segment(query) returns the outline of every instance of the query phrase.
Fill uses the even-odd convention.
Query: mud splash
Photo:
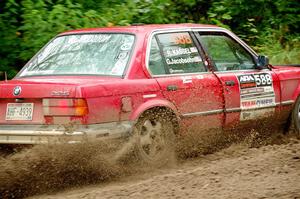
[[[186,134],[181,136],[177,138],[176,152],[178,159],[184,160],[190,158],[194,158],[205,155],[214,153],[221,150],[229,147],[236,144],[244,146],[248,148],[257,148],[263,146],[277,144],[282,144],[289,143],[291,139],[295,138],[299,138],[300,136],[292,131],[286,133],[281,129],[274,129],[262,128],[260,129],[254,129],[240,130],[240,129],[228,131],[214,130],[202,132],[196,130],[187,132]]]
[[[148,169],[153,169],[141,164],[140,166],[134,154],[134,147],[127,143],[102,141],[102,142],[61,145],[39,145],[29,149],[26,149],[21,152],[0,159],[0,198],[22,198],[43,193],[49,193],[65,189],[71,187],[79,187],[85,185],[115,180],[119,178],[128,176],[134,173],[144,172]],[[191,132],[182,137],[179,137],[176,142],[176,154],[179,160],[183,161],[188,158],[193,158],[212,153],[228,147],[233,144],[239,143],[251,148],[271,144],[277,144],[289,142],[289,137],[279,132],[276,133],[268,131],[264,132],[252,131],[247,136],[243,136],[236,134],[230,134],[214,131],[204,135],[199,132]],[[119,146],[124,146],[120,153]],[[112,154],[117,154],[118,159]]]
[[[107,142],[99,142],[95,143],[86,143],[70,145],[40,145],[23,151],[14,155],[9,156],[0,160],[0,198],[21,198],[35,194],[54,191],[64,189],[68,187],[75,187],[80,185],[106,181],[127,175],[131,172],[129,166],[125,166],[124,161],[115,162],[110,155],[115,145]]]

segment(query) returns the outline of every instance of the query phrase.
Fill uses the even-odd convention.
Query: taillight
[[[43,99],[43,107],[44,115],[47,116],[83,116],[87,114],[88,114],[88,108],[87,103],[85,99]]]

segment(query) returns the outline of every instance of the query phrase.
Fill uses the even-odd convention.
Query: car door
[[[266,118],[274,118],[276,111],[276,105],[280,104],[280,90],[279,81],[277,75],[269,69],[267,68],[260,70],[256,69],[256,57],[244,44],[240,43],[228,34],[224,32],[214,31],[216,32],[203,31],[197,33],[197,37],[203,47],[208,55],[211,63],[215,71],[214,73],[220,80],[222,84],[224,92],[226,118],[225,125],[227,127],[234,127],[238,124],[242,123],[246,124],[254,120]]]
[[[157,33],[152,36],[148,67],[152,77],[156,79],[161,88],[163,95],[176,106],[183,119],[189,127],[194,126],[198,128],[205,129],[215,127],[221,127],[223,119],[223,104],[222,91],[218,78],[211,72],[207,71],[205,64],[202,58],[201,53],[195,44],[193,39],[193,35],[186,31],[181,31],[177,32],[169,32]]]

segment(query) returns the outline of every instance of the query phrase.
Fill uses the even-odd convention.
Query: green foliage
[[[221,0],[213,2],[213,5],[209,11],[209,19],[216,24],[224,24],[228,26],[244,40],[251,45],[260,53],[268,55],[272,64],[283,64],[300,63],[300,35],[299,31],[300,19],[300,2],[292,0],[252,0],[251,3],[247,0]]]
[[[0,18],[0,71],[7,71],[8,73],[9,78],[13,77],[16,73],[18,69],[14,67],[14,64],[16,64],[20,63],[18,56],[21,51],[19,47],[19,45],[21,42],[21,38],[19,37],[18,26],[19,24],[17,19],[19,7],[20,6],[13,1],[11,0],[4,5],[1,5],[3,9],[1,9]],[[10,16],[15,15],[15,18]]]
[[[269,56],[271,65],[272,64],[299,64],[300,62],[300,36],[296,37],[292,35],[286,35],[286,33],[281,30],[269,30],[264,33],[261,37],[262,38],[254,49],[258,51],[259,53],[264,54]],[[264,45],[267,43],[269,45]]]
[[[90,27],[99,27],[119,25],[129,25],[133,23],[185,23],[189,22],[196,23],[206,23],[215,24],[232,30],[257,50],[270,56],[272,63],[299,63],[299,58],[300,36],[299,32],[300,16],[299,9],[300,5],[299,1],[291,0],[253,0],[250,2],[246,0],[179,0],[177,1],[167,0],[59,0],[8,0],[4,1],[0,1],[0,71],[5,69],[8,73],[11,79],[21,67],[50,39],[59,33],[67,30]]]

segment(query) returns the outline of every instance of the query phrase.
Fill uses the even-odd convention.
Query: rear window
[[[99,75],[118,76],[122,76],[128,63],[134,42],[134,35],[128,34],[104,33],[106,34],[82,34],[61,36],[56,38],[49,43],[31,60],[26,65],[19,75],[20,77],[25,76],[56,75]]]

